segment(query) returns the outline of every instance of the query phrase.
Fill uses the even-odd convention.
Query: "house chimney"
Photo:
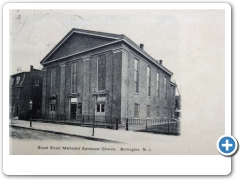
[[[30,71],[34,70],[33,69],[33,65],[30,66]]]
[[[163,65],[162,64],[162,61],[164,60],[159,60],[159,64]]]
[[[141,43],[140,46],[140,47],[143,51],[144,48],[144,44]]]
[[[22,72],[21,68],[22,67],[18,66],[17,73]]]

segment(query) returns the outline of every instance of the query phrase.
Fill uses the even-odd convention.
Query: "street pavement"
[[[50,140],[48,139],[55,140],[65,140],[63,141],[72,140],[70,141],[74,140],[77,141],[81,140],[82,141],[86,141],[86,139],[77,137],[70,136],[57,134],[53,133],[46,132],[33,130],[29,129],[22,128],[16,127],[10,127],[10,131],[9,132],[10,136],[12,139],[21,140]]]

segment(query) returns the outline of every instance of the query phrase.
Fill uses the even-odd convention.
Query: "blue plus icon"
[[[237,145],[237,141],[234,137],[230,136],[222,136],[218,139],[217,144],[218,151],[223,155],[228,156],[229,156],[233,154],[234,154],[237,149],[238,143]]]
[[[235,147],[235,142],[233,141],[234,140],[228,137],[225,137],[221,139],[219,143],[221,151],[224,151],[222,152],[227,153],[232,152]]]

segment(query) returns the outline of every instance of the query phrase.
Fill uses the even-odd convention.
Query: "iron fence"
[[[111,129],[142,132],[159,133],[172,134],[179,135],[180,133],[180,121],[175,119],[162,118],[152,119],[144,119],[128,118],[124,117],[120,118],[116,117],[101,116],[91,115],[81,115],[61,114],[21,114],[20,116],[19,114],[19,119],[23,120],[27,120],[31,119],[33,121],[39,121],[56,123],[65,124],[69,124],[83,126],[94,126],[107,128]]]
[[[127,118],[121,118],[122,120],[122,126],[126,126],[125,127],[126,130],[142,132],[161,133],[172,134],[179,135],[180,133],[180,121],[176,119],[159,118],[155,119],[145,119]]]

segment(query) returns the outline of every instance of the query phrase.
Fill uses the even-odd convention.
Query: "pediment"
[[[46,56],[42,62],[47,62],[64,58],[65,57],[71,56],[78,53],[94,48],[107,44],[111,42],[116,41],[116,39],[105,37],[91,35],[78,33],[77,32],[73,32],[67,37],[63,38],[57,46],[53,48],[53,50]]]

